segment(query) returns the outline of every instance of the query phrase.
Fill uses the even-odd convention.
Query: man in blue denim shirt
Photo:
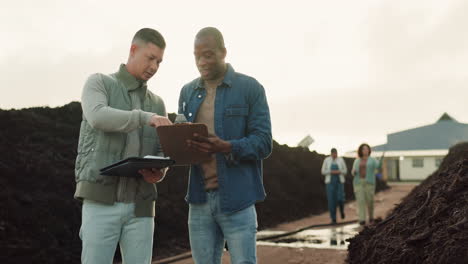
[[[264,200],[266,195],[263,185],[262,170],[262,160],[268,157],[272,149],[271,123],[268,105],[264,89],[260,83],[253,78],[236,72],[230,64],[225,63],[226,51],[222,34],[215,28],[210,27],[200,30],[196,35],[194,53],[197,67],[201,76],[183,87],[179,99],[179,113],[183,113],[189,122],[205,123],[208,127],[209,137],[194,135],[194,139],[187,142],[190,147],[202,152],[212,153],[212,160],[191,166],[187,198],[189,205],[189,218],[188,222],[191,248],[194,260],[196,264],[220,263],[224,245],[227,241],[231,257],[231,263],[256,263],[256,242],[257,220],[255,203]]]

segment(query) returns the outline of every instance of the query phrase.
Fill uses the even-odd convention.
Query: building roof
[[[468,141],[468,124],[460,123],[445,112],[438,120],[437,122],[433,124],[411,129],[389,134],[387,136],[387,143],[385,144],[372,147],[372,151],[396,151],[419,150],[447,150],[452,146],[460,142]]]
[[[446,113],[445,113],[439,118],[438,122],[441,121],[453,121],[458,122],[455,119]]]
[[[442,157],[448,154],[449,150],[447,149],[437,149],[435,150],[411,150],[389,151],[372,151],[371,155],[376,158],[381,157],[383,153],[385,155],[384,156],[388,158],[390,157],[394,158],[405,157]],[[358,156],[356,151],[351,151],[353,152],[348,152],[344,154],[344,157],[354,158]]]

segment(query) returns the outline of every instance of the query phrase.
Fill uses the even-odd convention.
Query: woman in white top
[[[322,167],[322,174],[325,175],[325,180],[327,193],[328,207],[330,214],[332,224],[336,224],[336,210],[337,206],[339,206],[342,219],[345,219],[344,209],[345,195],[344,190],[345,176],[347,172],[347,168],[343,158],[339,157],[335,148],[331,148],[331,156],[327,157],[324,161]]]

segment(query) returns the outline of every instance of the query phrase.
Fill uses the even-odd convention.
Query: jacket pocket
[[[232,104],[234,105],[229,105],[225,108],[224,113],[224,129],[223,127],[225,139],[229,140],[234,139],[238,139],[244,137],[246,134],[248,114],[249,114],[249,106],[246,104]]]
[[[225,116],[229,117],[242,116],[247,116],[249,112],[249,106],[246,104],[234,104],[232,105],[227,105],[229,106],[225,108]]]

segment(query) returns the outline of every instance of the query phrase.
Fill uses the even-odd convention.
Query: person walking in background
[[[331,150],[331,156],[327,157],[323,162],[321,171],[325,178],[326,190],[327,194],[328,206],[332,223],[332,224],[336,224],[336,209],[338,204],[340,210],[342,220],[345,218],[344,208],[345,196],[344,190],[345,176],[347,173],[347,167],[342,157],[338,157],[337,149],[333,148]]]
[[[75,168],[76,189],[74,197],[83,201],[82,212],[82,222],[79,235],[82,241],[82,249],[81,262],[87,264],[112,263],[118,243],[124,263],[150,263],[152,259],[155,206],[157,196],[156,183],[163,179],[167,170],[154,168],[141,170],[142,178],[100,176],[99,169],[130,156],[163,155],[155,127],[172,124],[166,116],[165,106],[162,99],[147,89],[147,82],[157,71],[163,59],[164,50],[166,45],[163,37],[158,31],[148,28],[143,28],[136,33],[131,43],[127,64],[121,64],[117,72],[109,75],[98,73],[91,75],[84,86],[82,97],[83,120],[81,124]]]
[[[369,223],[372,223],[374,219],[374,198],[376,179],[376,171],[381,168],[381,161],[371,157],[371,147],[365,143],[359,146],[358,151],[358,158],[353,162],[352,175],[354,176],[353,183],[354,192],[358,206],[358,217],[360,225],[365,225],[366,221],[366,208],[369,216]]]
[[[212,154],[212,159],[201,164],[191,165],[187,198],[189,205],[188,223],[190,243],[194,262],[198,264],[220,264],[224,246],[226,240],[229,250],[232,264],[256,264],[256,243],[257,219],[255,203],[264,200],[266,195],[263,184],[262,160],[268,157],[272,150],[272,140],[270,114],[264,87],[253,78],[235,71],[231,65],[224,61],[227,53],[221,32],[212,26],[200,30],[195,37],[194,50],[195,60],[200,76],[182,88],[179,100],[179,113],[184,115],[189,122],[205,123],[208,128],[209,137],[197,136],[188,142],[189,147],[199,151]]]

